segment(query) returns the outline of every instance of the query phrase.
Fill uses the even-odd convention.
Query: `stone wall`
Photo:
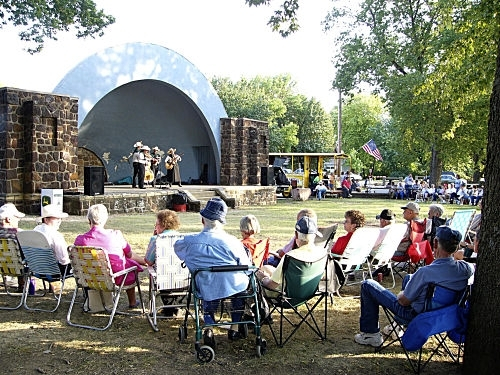
[[[247,185],[256,185],[260,183],[260,172],[262,166],[268,166],[269,142],[269,132],[267,122],[260,121],[241,118],[238,119],[224,118],[221,121],[221,161],[220,184],[228,186]]]
[[[4,202],[23,202],[22,208],[28,213],[34,213],[39,212],[39,195],[42,189],[63,189],[68,191],[77,189],[77,165],[78,99],[65,96],[34,92],[10,88],[0,88],[0,205]]]
[[[103,161],[92,151],[84,147],[78,147],[78,170],[79,172],[77,176],[79,186],[84,186],[84,166],[104,166]],[[106,172],[106,169],[104,169],[106,174],[105,181],[109,181],[108,180]]]

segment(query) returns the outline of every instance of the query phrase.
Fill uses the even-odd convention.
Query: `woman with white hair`
[[[424,238],[428,240],[432,244],[435,237],[436,231],[439,226],[446,224],[446,219],[441,217],[444,213],[444,209],[443,205],[438,203],[429,205],[428,217],[426,223],[426,228]]]
[[[106,229],[104,227],[108,219],[108,212],[106,208],[103,204],[96,204],[89,208],[87,216],[90,227],[89,231],[76,237],[74,245],[79,246],[96,246],[101,247],[107,252],[110,262],[112,270],[115,273],[136,265],[139,271],[143,271],[140,265],[145,265],[144,258],[138,255],[133,252],[130,245],[125,239],[121,231],[118,230]],[[134,308],[140,304],[136,299],[135,294],[135,288],[130,288],[126,290],[129,302],[129,308]],[[135,281],[135,274],[129,273],[126,277],[124,285],[132,285]],[[121,284],[123,276],[115,278],[116,284]]]

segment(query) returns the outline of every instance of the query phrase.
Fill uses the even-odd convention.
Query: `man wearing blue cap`
[[[322,258],[326,253],[326,248],[318,247],[314,244],[314,240],[319,233],[315,219],[305,216],[297,220],[295,227],[295,239],[297,246],[297,248],[290,251],[286,254],[299,260],[307,262],[314,262]],[[282,275],[282,269],[284,262],[284,257],[283,257],[276,268],[267,265],[257,272],[256,275],[263,285],[270,289],[274,289],[279,290],[281,285]]]
[[[461,233],[446,226],[442,226],[437,229],[433,245],[435,260],[429,265],[418,269],[414,274],[408,275],[403,282],[403,290],[396,296],[390,291],[382,287],[378,282],[371,280],[363,281],[361,288],[361,300],[360,333],[355,335],[354,340],[359,344],[377,347],[381,345],[383,341],[379,328],[379,306],[384,306],[403,319],[409,321],[424,310],[424,306],[428,284],[433,283],[457,291],[465,289],[469,279],[474,271],[473,267],[465,261],[455,260],[453,256],[461,239]],[[384,327],[383,332],[392,332],[391,327]]]
[[[176,254],[186,265],[192,273],[197,269],[215,266],[234,265],[246,265],[251,266],[252,262],[240,240],[224,231],[223,226],[226,222],[227,206],[223,200],[217,197],[208,201],[206,207],[200,211],[204,228],[200,233],[186,236],[174,244],[174,250]],[[204,302],[204,318],[205,324],[215,324],[213,314],[218,308],[219,300],[247,290],[249,278],[245,272],[201,272],[197,274],[196,283]],[[230,330],[228,335],[231,340],[240,338],[239,332]],[[233,322],[240,321],[242,313],[238,312],[232,315]],[[233,308],[238,311],[238,306],[234,305],[241,300],[233,300]]]

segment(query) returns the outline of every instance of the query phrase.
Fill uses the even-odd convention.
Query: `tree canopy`
[[[36,53],[41,51],[47,39],[57,40],[57,32],[66,32],[73,28],[76,38],[102,36],[106,27],[115,22],[114,16],[107,15],[101,10],[96,9],[96,4],[90,0],[26,0],[22,1],[16,0],[5,0],[0,2],[0,28],[10,24],[20,29],[19,36],[21,40],[27,42],[28,46],[27,51],[31,53]]]
[[[302,95],[294,92],[295,83],[288,74],[272,77],[262,77],[258,76],[251,79],[243,78],[236,82],[232,82],[229,78],[214,77],[211,82],[223,103],[229,117],[245,117],[268,122],[270,131],[270,151],[275,152],[332,152],[334,143],[333,125],[328,115],[318,101],[313,98],[309,99]]]

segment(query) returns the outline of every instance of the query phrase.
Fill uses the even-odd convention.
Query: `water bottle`
[[[35,295],[36,286],[36,282],[34,278],[30,278],[29,287],[29,295]]]

